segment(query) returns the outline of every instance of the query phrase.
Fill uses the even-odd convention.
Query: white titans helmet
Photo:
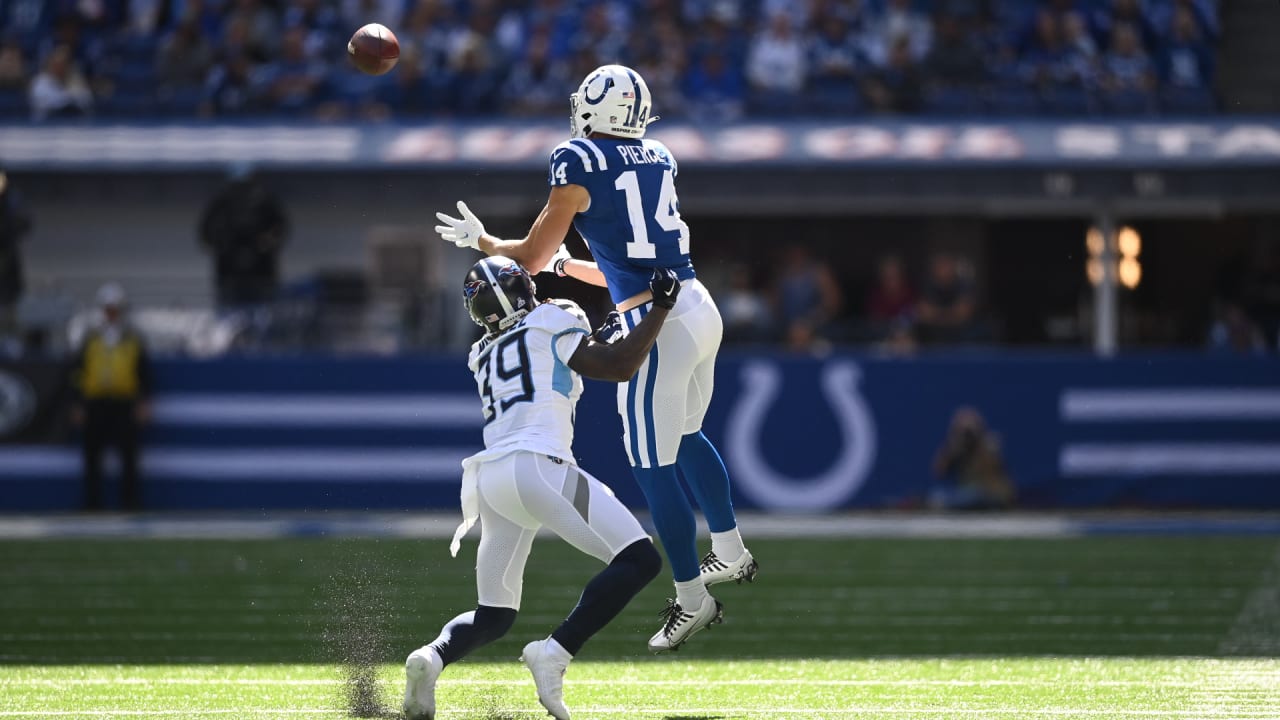
[[[643,78],[633,69],[620,65],[604,65],[591,72],[580,85],[578,91],[570,96],[571,110],[571,137],[578,138],[598,132],[630,138],[643,138],[648,124],[657,120],[657,116],[650,117],[652,96]]]

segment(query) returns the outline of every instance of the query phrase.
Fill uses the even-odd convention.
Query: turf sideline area
[[[1049,514],[1026,513],[951,515],[923,513],[854,513],[815,515],[746,513],[737,516],[745,537],[762,539],[847,538],[952,538],[956,539],[1057,538],[1097,535],[1247,535],[1280,536],[1280,514],[1222,513],[1105,513]],[[209,514],[184,513],[0,515],[0,540],[103,538],[208,539],[262,539],[299,537],[437,539],[450,538],[459,520],[457,513],[276,513],[252,516],[241,513]],[[637,513],[646,527],[650,527],[646,513]],[[700,519],[700,537],[706,537],[707,529]]]

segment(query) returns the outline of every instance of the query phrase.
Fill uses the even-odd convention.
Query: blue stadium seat
[[[0,118],[8,119],[27,118],[29,114],[26,92],[20,90],[0,90]]]
[[[112,75],[118,86],[130,88],[145,89],[152,89],[157,85],[156,74],[152,62],[149,61],[145,63],[127,62],[120,66]]]
[[[1055,115],[1072,116],[1079,116],[1091,114],[1096,111],[1096,103],[1090,93],[1083,88],[1067,86],[1058,86],[1046,90],[1041,97],[1041,106],[1044,111]]]
[[[196,86],[170,88],[166,89],[159,100],[159,108],[165,115],[173,117],[196,117],[205,95],[203,88]]]
[[[1132,116],[1153,114],[1156,108],[1155,96],[1150,93],[1135,91],[1120,91],[1106,94],[1103,98],[1103,108],[1108,114],[1117,115],[1127,115]]]
[[[1212,92],[1207,88],[1184,88],[1170,87],[1163,90],[1161,100],[1161,106],[1164,112],[1170,114],[1193,115],[1202,115],[1215,113],[1218,109],[1217,101]]]
[[[155,115],[157,111],[157,104],[153,93],[149,90],[118,89],[114,94],[102,100],[98,107],[100,114],[112,117],[143,117]]]
[[[1025,86],[1009,85],[1001,85],[992,89],[987,99],[987,111],[992,114],[1006,116],[1026,116],[1038,114],[1041,108],[1039,98],[1033,89]]]
[[[957,87],[945,87],[936,89],[926,95],[924,109],[926,113],[936,115],[961,116],[968,116],[982,113],[983,107],[979,94],[973,89]]]

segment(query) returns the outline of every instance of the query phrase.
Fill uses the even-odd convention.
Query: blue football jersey
[[[678,169],[674,158],[664,144],[652,139],[592,139],[579,138],[560,143],[551,154],[548,182],[552,187],[571,184],[586,188],[590,196],[589,208],[575,217],[574,226],[587,243],[605,277],[613,302],[618,303],[647,290],[653,267],[672,268],[682,280],[695,277],[690,255],[688,227],[681,218],[674,183]]]

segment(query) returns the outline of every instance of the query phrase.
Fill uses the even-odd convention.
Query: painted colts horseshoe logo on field
[[[822,369],[821,386],[840,428],[840,454],[825,472],[806,478],[783,475],[772,469],[760,449],[764,438],[764,422],[782,384],[782,372],[773,363],[747,362],[741,370],[742,393],[730,414],[726,432],[728,459],[736,483],[759,504],[770,509],[799,510],[822,510],[837,507],[856,494],[865,481],[875,459],[877,439],[875,424],[870,409],[858,391],[861,369],[853,362],[830,363]]]

